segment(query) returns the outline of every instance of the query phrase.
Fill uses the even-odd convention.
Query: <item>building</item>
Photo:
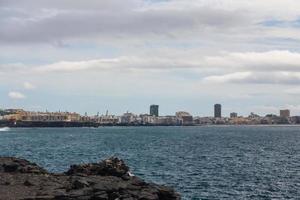
[[[159,105],[151,105],[150,108],[150,114],[151,116],[155,116],[158,117],[159,115]]]
[[[141,123],[144,125],[154,125],[156,121],[156,119],[157,117],[152,115],[146,114],[142,114],[140,115],[141,121]]]
[[[259,115],[252,112],[251,112],[249,116],[247,117],[252,119],[259,118],[261,117]]]
[[[294,116],[290,118],[291,123],[294,124],[300,124],[300,116]]]
[[[23,114],[22,112],[21,119],[19,120],[25,121],[29,121],[34,122],[32,121],[41,122],[64,122],[79,121],[80,119],[80,115],[76,113],[62,112],[24,112]]]
[[[230,113],[230,118],[237,118],[238,116],[238,114],[234,112],[232,113]]]
[[[36,112],[26,111],[18,109],[8,109],[10,110],[6,110],[6,112],[3,116],[2,120],[16,121],[35,122],[71,122],[80,121],[80,116],[78,113],[62,112]]]
[[[122,124],[132,124],[137,123],[137,117],[136,115],[132,113],[127,112],[123,114],[120,118],[119,122]]]
[[[204,125],[213,124],[213,118],[211,117],[198,117],[194,119],[194,124],[199,125]]]
[[[178,111],[180,112],[176,112],[176,117],[178,121],[178,123],[176,124],[183,125],[193,125],[193,116],[187,112],[183,111]]]
[[[284,110],[280,110],[280,117],[285,118],[290,117],[290,110],[286,110],[288,109]]]
[[[248,125],[252,123],[252,120],[248,118],[240,117],[231,117],[231,120],[230,118],[229,124],[236,125]]]
[[[164,117],[160,116],[162,117],[156,117],[155,125],[161,125],[165,126],[178,125],[177,117],[175,116],[162,116]]]
[[[103,115],[99,117],[98,118],[97,122],[104,125],[114,125],[118,123],[119,123],[119,118],[113,115]]]
[[[214,107],[214,117],[217,118],[221,118],[222,117],[221,110],[221,104],[215,104]]]

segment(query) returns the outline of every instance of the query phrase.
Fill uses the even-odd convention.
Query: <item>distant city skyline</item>
[[[256,115],[258,114],[252,112],[247,116],[242,116],[234,112],[229,114],[231,116],[222,116],[222,104],[214,104],[214,116],[194,116],[190,113],[182,110],[178,111],[174,114],[163,115],[159,115],[159,105],[150,105],[149,113],[133,113],[128,111],[120,115],[106,112],[105,114],[89,115],[86,112],[84,115],[74,112],[54,112],[50,111],[42,112],[41,111],[37,112],[28,111],[21,109],[8,109],[0,110],[0,126],[9,127],[88,127],[111,126],[186,126],[209,125],[298,125],[300,122],[300,116],[290,116],[290,110],[279,110],[280,114],[278,115],[270,113],[264,116]]]
[[[300,2],[293,0],[181,0],[113,0],[101,1],[91,0],[61,1],[17,0],[2,0],[0,4],[0,107],[11,108],[23,108],[27,110],[66,110],[92,114],[107,112],[121,114],[128,110],[135,113],[148,113],[148,106],[154,103],[160,105],[160,115],[166,115],[183,109],[196,116],[213,116],[212,106],[216,101],[223,105],[223,115],[228,117],[231,112],[236,112],[240,115],[247,115],[252,112],[262,115],[270,113],[278,114],[278,110],[285,109],[291,110],[291,115],[300,115],[300,47],[299,42]]]
[[[169,116],[176,115],[177,112],[187,112],[196,117],[198,116],[200,117],[229,118],[242,116],[245,117],[255,114],[256,115],[263,116],[273,114],[271,115],[276,115],[281,117],[300,116],[300,114],[298,115],[293,112],[289,109],[279,109],[274,112],[266,113],[261,113],[263,114],[253,111],[245,114],[237,113],[238,112],[232,110],[229,112],[224,114],[223,111],[223,105],[218,103],[217,104],[213,104],[211,108],[211,114],[206,115],[199,113],[194,114],[194,112],[189,112],[191,111],[181,109],[177,110],[173,113],[161,113],[160,109],[160,105],[154,104],[148,105],[148,111],[142,112],[136,112],[128,110],[125,111],[120,113],[115,113],[108,111],[110,110],[105,110],[105,112],[94,111],[89,113],[90,112],[84,111],[86,112],[80,112],[73,110],[60,109],[58,110],[47,110],[49,109],[41,110],[28,110],[26,111],[41,112],[65,112],[78,113],[82,115],[94,116],[99,115],[114,115],[119,116],[126,113],[130,113],[137,114],[137,115],[144,114],[158,117],[159,116]],[[0,107],[0,110],[11,109],[22,109],[26,110],[27,109],[21,108],[8,108]]]

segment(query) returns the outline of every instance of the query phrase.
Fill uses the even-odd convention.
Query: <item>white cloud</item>
[[[24,89],[28,90],[32,90],[36,89],[36,86],[33,84],[29,82],[24,82],[23,85]]]
[[[12,99],[17,100],[21,99],[25,99],[27,97],[25,95],[19,92],[13,91],[12,91],[8,93],[8,96]]]
[[[65,61],[42,66],[37,66],[33,68],[33,72],[68,72],[70,73],[78,71],[133,71],[147,71],[149,72],[157,70],[159,71],[163,70],[170,73],[177,70],[184,70],[187,72],[198,74],[198,80],[202,79],[206,82],[225,83],[244,83],[287,84],[296,84],[300,83],[300,53],[285,51],[252,52],[232,53],[224,53],[218,56],[207,56],[197,57],[197,51],[191,51],[190,54],[174,52],[167,55],[159,55],[159,52],[155,55],[140,55],[140,57],[134,56],[124,56],[111,59],[103,59],[79,61]]]
[[[238,70],[242,69],[246,70],[261,71],[293,71],[300,72],[300,53],[285,50],[281,51],[277,50],[262,52],[241,52],[225,53],[224,55],[218,56],[206,57],[206,64],[213,66],[225,67],[226,68]]]
[[[67,72],[82,71],[86,71],[94,69],[98,69],[103,70],[107,68],[111,68],[115,63],[120,63],[119,59],[99,59],[97,60],[75,61],[63,61],[47,65],[37,67],[33,69],[34,71],[41,72]]]
[[[300,53],[285,50],[283,51],[276,50],[263,52],[224,52],[216,56],[199,56],[199,50],[195,50],[183,51],[170,49],[169,51],[146,52],[141,53],[134,56],[129,55],[112,58],[106,58],[86,60],[68,61],[62,61],[44,65],[26,66],[23,64],[18,68],[14,68],[15,73],[17,72],[26,73],[26,76],[35,75],[36,73],[43,74],[55,73],[60,72],[67,73],[88,72],[93,71],[94,73],[109,72],[136,72],[143,73],[160,72],[164,71],[167,75],[176,73],[176,77],[184,76],[188,73],[192,73],[197,80],[212,83],[226,83],[269,84],[296,84],[300,83]],[[36,87],[30,83],[25,81],[24,85],[25,89],[33,89]],[[8,70],[2,70],[3,73]]]
[[[229,74],[221,75],[217,75],[205,77],[204,80],[206,82],[222,83],[233,82],[239,82],[251,77],[252,75],[252,73],[250,72],[238,72]]]
[[[63,61],[47,65],[38,66],[31,69],[35,72],[70,72],[83,71],[98,70],[102,71],[104,70],[109,71],[120,70],[118,71],[135,70],[163,70],[184,69],[195,68],[199,66],[199,61],[195,60],[188,60],[180,59],[173,57],[169,58],[165,57],[165,58],[158,55],[156,56],[149,56],[147,57],[143,56],[139,57],[133,56],[124,56],[116,58],[110,59],[98,59],[94,60],[74,61]]]

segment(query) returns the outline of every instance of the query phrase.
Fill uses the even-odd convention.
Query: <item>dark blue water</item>
[[[258,127],[250,126],[248,127],[142,127],[126,128],[119,127],[92,129],[84,128],[12,129],[7,132],[0,132],[0,155],[23,157],[39,164],[51,171],[60,172],[66,170],[70,164],[98,161],[114,155],[123,158],[127,162],[134,174],[138,175],[149,181],[171,186],[181,193],[184,199],[300,199],[300,127]]]

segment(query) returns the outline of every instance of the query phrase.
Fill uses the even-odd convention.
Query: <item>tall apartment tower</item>
[[[159,105],[151,105],[150,108],[150,114],[151,116],[155,116],[158,117],[159,115]]]
[[[221,116],[221,106],[222,108],[221,104],[215,104],[214,107],[214,117],[217,118],[221,118],[222,114]]]
[[[281,117],[285,118],[290,117],[290,110],[280,110],[280,117]]]

